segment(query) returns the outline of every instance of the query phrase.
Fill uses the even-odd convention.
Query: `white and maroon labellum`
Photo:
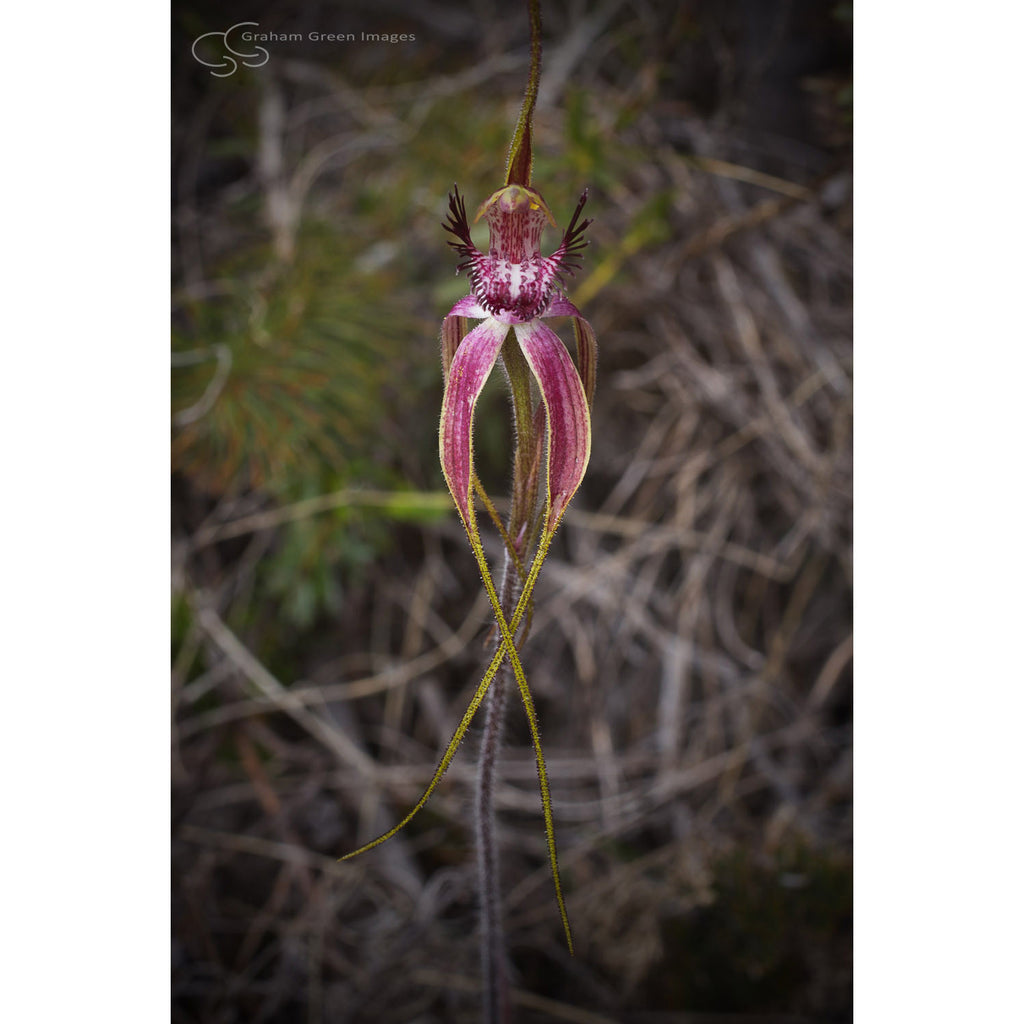
[[[484,255],[473,245],[463,201],[457,190],[450,198],[449,223],[444,227],[459,240],[450,243],[464,259],[457,269],[469,269],[473,293],[487,313],[508,324],[522,323],[543,315],[556,289],[579,265],[579,253],[587,243],[580,237],[591,221],[577,222],[587,197],[584,192],[560,247],[547,258],[540,254],[540,239],[545,222],[554,225],[554,219],[540,194],[524,186],[509,185],[493,194],[481,207],[478,214],[487,220],[490,230],[489,253]]]

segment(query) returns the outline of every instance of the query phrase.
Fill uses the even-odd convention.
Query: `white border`
[[[855,1019],[870,1022],[1010,1020],[1019,1015],[1020,914],[1024,910],[1018,840],[1022,669],[1021,443],[1021,294],[1020,9],[988,2],[970,6],[860,3],[855,21],[856,195],[855,619],[856,641]]]
[[[0,93],[4,98],[4,319],[0,414],[3,478],[3,741],[0,751],[4,795],[3,930],[7,937],[0,1014],[4,1020],[99,1020],[115,1024],[166,1019],[169,1014],[169,736],[167,691],[169,499],[167,328],[169,133],[168,10],[123,2],[96,7],[63,5],[52,17],[14,7],[4,13],[5,54],[0,66]]]

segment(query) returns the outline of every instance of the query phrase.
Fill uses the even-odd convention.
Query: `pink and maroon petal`
[[[462,298],[453,306],[448,315],[451,316],[459,316],[478,320],[487,318],[490,314],[484,309],[475,295],[470,294]]]
[[[548,482],[550,505],[546,529],[553,531],[582,479],[588,465],[591,443],[591,428],[587,398],[578,373],[560,339],[548,326],[536,320],[529,323],[516,325],[514,329],[521,348],[537,380],[547,414],[548,430]]]
[[[575,305],[563,296],[556,294],[545,311],[543,317],[572,317],[577,350],[577,359],[580,375],[587,398],[588,406],[592,407],[596,383],[597,347],[595,335],[589,322],[584,319]]]
[[[440,460],[447,483],[461,515],[468,529],[473,520],[472,495],[473,463],[472,429],[475,406],[483,387],[493,368],[509,327],[492,319],[487,319],[467,334],[455,353],[449,371],[442,408],[439,441]]]
[[[543,317],[579,317],[582,315],[576,306],[561,294],[555,294],[552,298],[548,306],[542,315]]]

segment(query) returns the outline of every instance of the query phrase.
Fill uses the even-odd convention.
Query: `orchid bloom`
[[[472,243],[464,202],[456,190],[450,198],[448,230],[458,241],[450,243],[464,259],[457,270],[468,269],[473,292],[453,306],[442,326],[442,358],[446,383],[440,430],[440,454],[445,477],[468,530],[473,524],[472,418],[478,398],[510,330],[538,384],[547,420],[548,503],[545,531],[552,534],[580,483],[589,461],[591,437],[589,408],[593,399],[596,371],[596,342],[591,326],[558,288],[579,266],[583,232],[591,221],[578,222],[587,196],[584,192],[560,245],[550,257],[540,255],[540,237],[545,222],[555,223],[541,195],[527,186],[512,184],[494,193],[480,208],[490,227],[489,254],[482,254]],[[541,320],[553,317],[573,317],[579,367],[577,371],[557,334]],[[462,338],[464,318],[483,321]]]
[[[535,751],[555,895],[571,953],[573,943],[558,870],[551,799],[536,712],[517,649],[516,634],[553,535],[588,466],[591,444],[590,410],[596,378],[596,341],[592,328],[559,288],[579,266],[583,232],[590,222],[579,220],[587,195],[584,191],[559,247],[548,258],[540,254],[540,240],[545,221],[555,224],[543,197],[527,184],[508,182],[482,205],[477,216],[485,216],[490,229],[489,253],[485,255],[472,242],[463,200],[456,191],[450,197],[447,229],[457,240],[449,243],[464,258],[457,270],[468,269],[473,292],[455,304],[442,324],[442,360],[446,384],[439,433],[440,457],[444,474],[470,540],[501,635],[501,643],[463,721],[468,724],[502,660],[507,657],[519,688]],[[512,391],[517,431],[517,452],[509,527],[506,531],[475,474],[473,463],[473,421],[477,400],[501,353]],[[491,577],[475,517],[474,491],[479,493],[501,534],[520,581],[519,599],[510,619]],[[573,318],[579,373],[557,334],[542,321],[553,316]],[[535,512],[542,441],[546,439],[547,484],[542,523]],[[528,576],[522,560],[539,526],[541,536]],[[543,405],[534,412],[530,395],[529,372],[536,380]],[[466,334],[466,319],[482,321]]]

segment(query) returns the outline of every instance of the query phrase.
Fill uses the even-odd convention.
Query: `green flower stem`
[[[476,801],[477,850],[481,915],[481,946],[485,999],[485,1021],[504,1024],[508,1011],[508,975],[502,909],[495,795],[499,755],[503,740],[508,690],[509,663],[502,661],[487,699],[487,712],[479,750]],[[521,568],[515,568],[512,562],[513,548],[506,547],[500,594],[502,608],[507,612],[512,608],[522,576]]]
[[[531,372],[513,331],[509,331],[500,355],[507,374],[512,395],[515,433],[512,497],[507,534],[513,545],[512,557],[520,565],[527,533],[535,514],[538,480],[538,474],[531,471],[536,449],[533,402],[531,392]]]
[[[523,104],[510,146],[505,184],[530,185],[532,172],[532,120],[537,98],[541,65],[541,25],[540,0],[528,0],[531,37],[531,56],[529,77]]]

